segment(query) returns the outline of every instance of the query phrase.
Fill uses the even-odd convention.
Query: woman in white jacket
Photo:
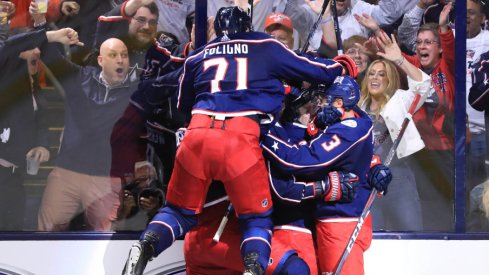
[[[367,70],[366,75],[361,86],[361,98],[359,102],[360,107],[368,113],[374,122],[374,154],[379,155],[382,161],[386,158],[399,131],[402,123],[412,102],[418,93],[421,97],[416,110],[423,104],[431,85],[431,78],[413,65],[404,59],[394,37],[390,38],[383,32],[378,32],[377,37],[378,44],[383,51],[376,53],[383,58],[371,63]],[[422,217],[420,201],[414,175],[405,158],[411,154],[423,148],[424,144],[414,124],[410,122],[407,128],[390,165],[393,177],[389,190],[388,196],[376,200],[372,208],[373,230],[416,231],[422,230]],[[407,75],[409,90],[400,90],[400,77],[395,65]]]

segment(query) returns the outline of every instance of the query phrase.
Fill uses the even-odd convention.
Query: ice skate
[[[151,244],[147,240],[142,240],[132,245],[130,250],[129,255],[123,270],[122,275],[142,275],[148,261],[152,259],[154,250]]]

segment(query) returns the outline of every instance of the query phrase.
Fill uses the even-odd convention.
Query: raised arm
[[[78,33],[74,30],[70,28],[64,28],[58,30],[52,31],[48,31],[47,30],[46,35],[48,42],[57,42],[66,45],[73,45],[84,46],[83,42],[79,41],[78,37]]]
[[[133,16],[139,8],[145,5],[147,5],[154,2],[154,0],[131,0],[127,1],[124,7],[124,11],[125,15],[129,16]]]
[[[382,51],[380,51],[376,54],[383,58],[391,61],[395,63],[407,76],[416,81],[422,81],[422,73],[420,69],[416,67],[404,58],[394,35],[392,34],[390,38],[384,31],[378,31],[376,37],[377,43]]]
[[[404,46],[409,50],[413,52],[415,51],[415,42],[417,34],[424,12],[429,5],[433,4],[436,0],[419,0],[416,6],[415,6],[409,11],[405,13],[401,24],[398,29],[398,34],[399,44]]]
[[[321,26],[320,24],[323,34],[322,41],[324,42],[327,47],[333,50],[337,50],[337,44],[334,27],[334,23],[331,16],[332,16],[331,9],[331,1],[330,0],[323,15],[322,21]]]
[[[392,24],[398,20],[402,15],[402,8],[400,5],[398,0],[380,0],[377,5],[373,5],[372,11],[370,15],[382,26]],[[360,1],[363,2],[365,1]]]
[[[444,6],[440,14],[439,25],[440,45],[443,51],[442,59],[446,64],[450,72],[454,76],[455,74],[455,39],[454,34],[450,27],[448,26],[449,22],[449,14],[453,7],[451,2]]]
[[[313,1],[306,0],[305,3],[295,0],[291,0],[287,2],[284,13],[290,17],[293,23],[295,29],[298,31],[301,41],[306,41],[311,27],[316,19],[314,15],[319,13],[323,0]],[[308,4],[310,8],[307,7]]]

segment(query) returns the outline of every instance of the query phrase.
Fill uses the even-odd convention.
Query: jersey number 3
[[[215,76],[213,80],[211,80],[211,93],[213,93],[221,91],[220,82],[225,79],[228,71],[229,64],[225,57],[219,57],[218,58],[214,58],[204,61],[204,71],[211,67],[216,66],[216,71]],[[247,89],[247,81],[248,69],[247,58],[234,58],[236,62],[236,90],[242,90]]]
[[[341,143],[341,141],[337,135],[333,135],[330,141],[322,143],[321,145],[325,151],[329,152],[340,145]]]

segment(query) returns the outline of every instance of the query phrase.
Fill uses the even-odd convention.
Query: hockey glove
[[[352,201],[355,197],[357,189],[358,183],[359,185],[358,178],[355,174],[351,173],[345,173],[337,171],[328,173],[328,174],[324,180],[315,182],[315,187],[316,197],[320,197],[326,202],[343,202],[347,203]]]
[[[141,80],[153,79],[166,74],[170,72],[174,71],[183,65],[184,59],[180,57],[181,53],[180,52],[179,45],[171,38],[163,34],[162,34],[158,40],[146,51],[145,57],[145,61],[143,71],[140,76]]]
[[[368,182],[371,187],[376,189],[377,191],[383,195],[387,195],[387,189],[392,179],[392,175],[390,169],[386,166],[380,163],[371,167],[368,173]]]
[[[485,111],[486,109],[489,105],[489,82],[483,81],[479,81],[481,82],[476,82],[471,86],[468,99],[469,104],[475,109],[479,111]]]
[[[322,107],[318,113],[317,114],[315,120],[314,118],[314,122],[317,127],[321,129],[325,129],[326,127],[338,122],[343,115],[344,111],[342,108],[337,108],[330,105],[325,105],[327,106]]]
[[[334,60],[342,65],[347,72],[348,75],[353,78],[356,78],[358,74],[358,70],[356,65],[353,59],[344,53],[333,58],[333,60]]]

